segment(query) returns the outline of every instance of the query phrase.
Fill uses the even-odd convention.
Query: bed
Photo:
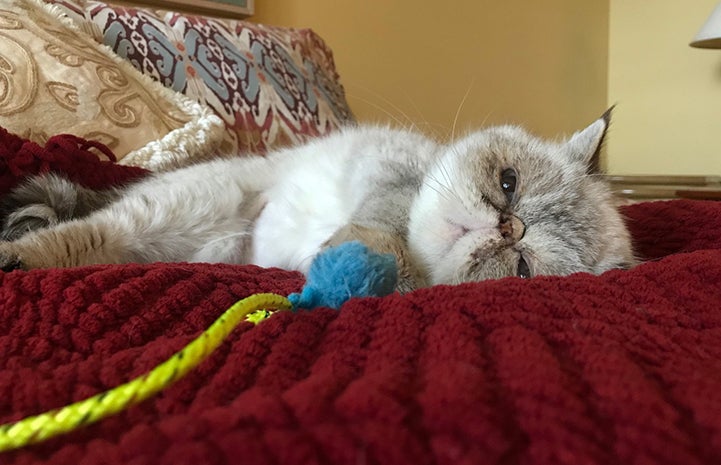
[[[31,446],[0,454],[1,464],[610,464],[718,464],[721,456],[721,202],[674,200],[636,203],[622,207],[642,263],[630,271],[614,270],[598,276],[516,278],[423,289],[404,295],[352,299],[338,310],[326,308],[278,312],[260,323],[242,322],[204,363],[158,395],[102,421]],[[319,135],[351,120],[327,47],[312,31],[286,30],[86,2],[55,2],[49,9],[34,0],[13,0],[3,14],[22,22],[24,28],[3,29],[4,38],[15,31],[54,30],[52,37],[71,32],[86,50],[98,37],[126,50],[126,57],[114,58],[115,48],[97,48],[84,62],[115,66],[113,86],[143,86],[128,104],[140,121],[133,130],[100,110],[108,121],[64,122],[82,131],[69,135],[52,125],[41,131],[27,121],[55,124],[27,104],[20,117],[0,116],[0,194],[30,174],[54,170],[95,189],[143,177],[151,170],[171,169],[218,152],[254,151]],[[304,276],[294,272],[250,266],[175,263],[140,265],[110,265],[0,273],[0,423],[8,423],[102,393],[147,372],[185,346],[237,300],[263,291],[287,295],[303,288]],[[201,30],[244,41],[257,69],[267,69],[254,101],[221,100],[202,75],[152,67],[163,61],[134,53],[163,54],[159,46],[142,47],[142,39],[120,40],[124,25],[141,23],[169,34]],[[75,93],[75,117],[103,99],[84,100]],[[185,60],[192,41],[166,40]],[[248,91],[252,81],[230,83]]]

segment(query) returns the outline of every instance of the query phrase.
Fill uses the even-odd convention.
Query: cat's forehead
[[[514,126],[496,126],[472,133],[459,140],[451,147],[442,163],[445,167],[445,171],[457,173],[459,178],[472,185],[480,185],[486,188],[498,185],[498,178],[503,171],[510,168],[514,169],[519,177],[519,187],[527,192],[561,183],[570,182],[574,184],[580,181],[585,171],[585,165],[570,157],[564,142],[546,141],[530,134],[520,127]]]
[[[558,144],[546,142],[531,135],[519,127],[511,126],[501,126],[486,129],[472,133],[451,144],[440,162],[444,171],[455,173],[469,182],[492,182],[495,186],[497,176],[505,169],[512,168],[525,176],[541,172],[574,171],[565,158]]]
[[[507,125],[505,126],[496,126],[473,132],[452,143],[450,149],[461,161],[474,162],[482,159],[488,162],[511,163],[520,163],[525,161],[542,160],[553,160],[561,162],[566,160],[563,144],[538,138],[520,127]]]
[[[531,145],[535,142],[540,141],[539,139],[529,133],[520,126],[506,125],[502,126],[494,126],[481,129],[468,133],[457,142],[462,146],[469,148],[514,147],[526,145]]]

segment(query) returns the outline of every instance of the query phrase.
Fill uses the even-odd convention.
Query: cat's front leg
[[[18,269],[22,269],[23,267],[20,257],[16,250],[13,247],[12,242],[0,242],[0,269],[4,272],[9,272]]]
[[[3,242],[0,242],[0,270],[7,272],[19,269],[28,270],[34,268],[49,268],[55,266],[49,262],[48,257],[44,257],[39,251],[35,251],[30,247],[25,244],[20,244],[17,242]]]
[[[125,247],[122,243],[122,238],[114,232],[100,226],[83,222],[72,222],[58,225],[52,228],[31,232],[12,242],[0,242],[0,269],[7,272],[16,269],[55,268],[70,267],[94,264],[124,263],[130,261]]]
[[[427,286],[427,280],[412,258],[402,237],[397,234],[377,229],[354,224],[348,224],[334,233],[325,245],[330,246],[335,246],[345,242],[354,241],[360,241],[368,247],[378,253],[388,253],[395,256],[398,269],[398,283],[395,289],[403,293]]]

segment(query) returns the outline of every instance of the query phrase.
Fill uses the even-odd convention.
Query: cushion
[[[145,74],[173,89],[209,106],[225,123],[226,131],[222,150],[227,153],[250,152],[262,153],[271,148],[299,142],[328,132],[353,120],[330,50],[320,37],[311,30],[271,27],[242,21],[214,18],[157,10],[112,5],[97,1],[75,0],[51,0],[60,7],[83,29],[92,32],[98,41],[103,42]]]
[[[157,170],[182,165],[192,160],[208,156],[216,152],[222,137],[222,124],[211,111],[188,98],[156,83],[77,28],[58,8],[36,0],[7,0],[0,14],[0,32],[3,44],[0,71],[2,78],[2,94],[0,98],[0,124],[9,130],[42,144],[53,134],[67,133],[101,142],[112,150],[121,164],[135,165]]]

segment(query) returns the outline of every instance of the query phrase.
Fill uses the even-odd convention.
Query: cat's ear
[[[586,128],[572,135],[566,144],[566,149],[570,157],[585,164],[587,174],[594,174],[600,173],[600,153],[609,124],[613,107],[611,107],[598,119]]]

